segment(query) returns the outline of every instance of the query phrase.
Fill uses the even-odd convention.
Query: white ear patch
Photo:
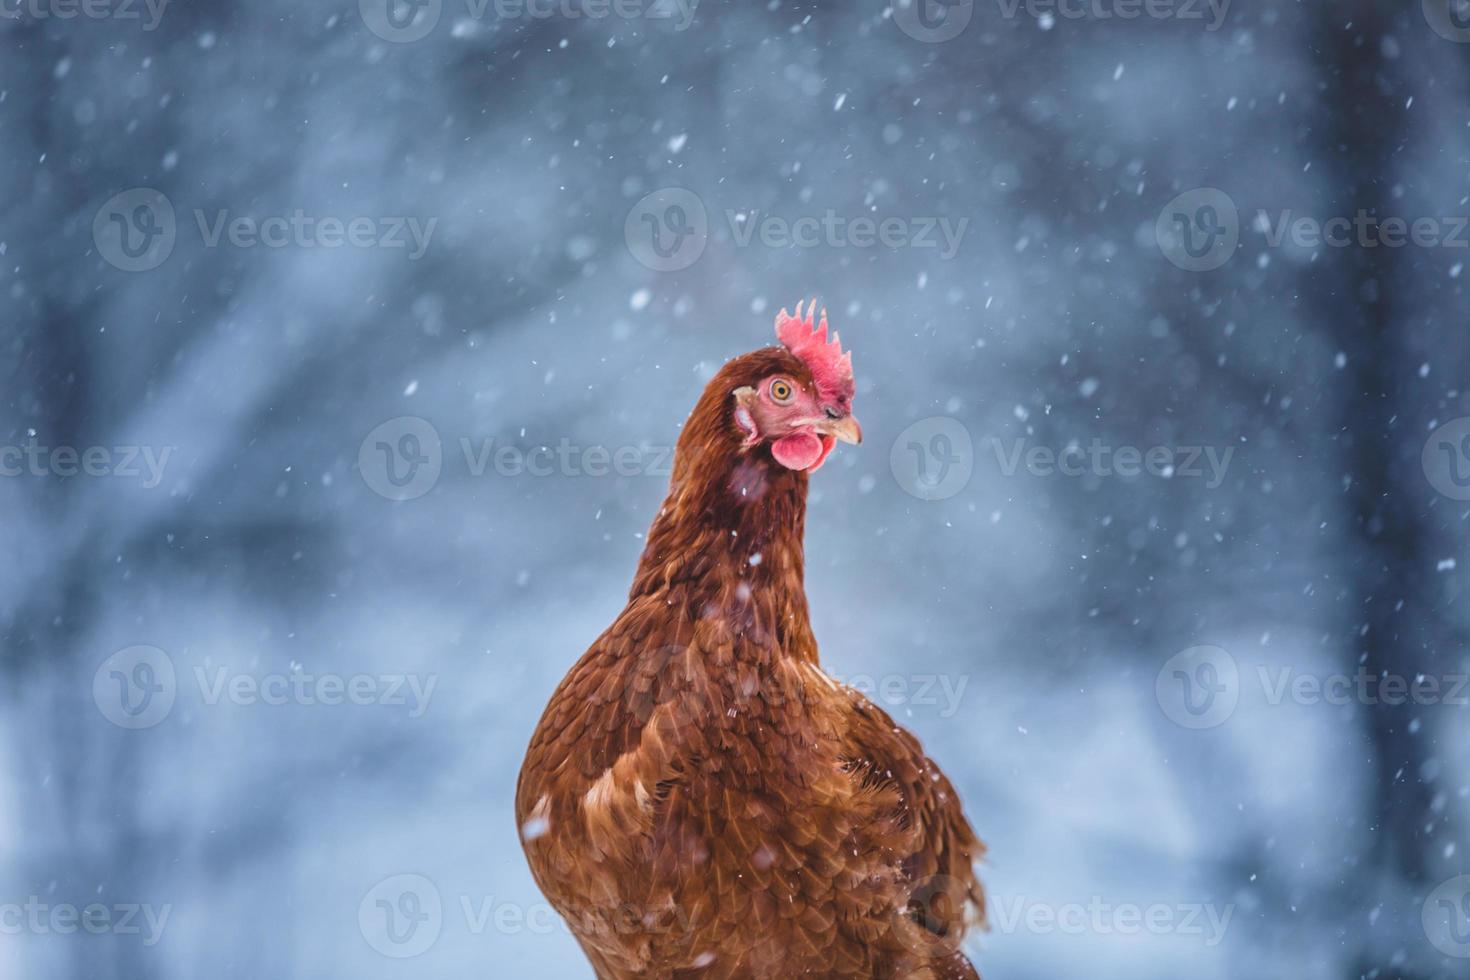
[[[735,417],[738,425],[748,434],[754,436],[756,432],[754,421],[749,412],[744,406],[737,406],[735,413]]]
[[[749,401],[757,396],[754,388],[746,386],[737,389],[732,393],[736,401],[734,416],[736,423],[746,435],[743,448],[748,448],[757,444],[761,439],[753,416],[748,407]]]

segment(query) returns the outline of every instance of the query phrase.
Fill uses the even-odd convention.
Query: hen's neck
[[[742,647],[763,656],[770,654],[817,660],[804,591],[803,538],[808,475],[777,464],[763,445],[742,451],[737,435],[699,418],[696,411],[680,440],[670,491],[651,527],[629,598],[659,597],[669,605],[671,615],[696,619],[724,617]]]

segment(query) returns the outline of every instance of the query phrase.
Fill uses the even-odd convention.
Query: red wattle
[[[813,433],[807,432],[797,432],[774,441],[771,445],[773,455],[778,462],[790,469],[799,470],[807,470],[819,465],[825,456],[823,440]]]
[[[818,458],[812,466],[810,466],[809,471],[813,472],[821,467],[834,448],[837,441],[835,437],[828,435],[824,435],[820,437],[822,445],[822,449]]]

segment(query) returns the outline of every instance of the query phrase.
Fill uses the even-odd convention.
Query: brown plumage
[[[808,476],[837,438],[861,437],[850,411],[850,374],[845,392],[811,369],[810,351],[773,346],[733,359],[711,380],[679,438],[670,491],[650,530],[625,610],[576,663],[555,691],[532,738],[517,787],[516,808],[524,849],[541,890],[569,923],[600,978],[975,978],[959,946],[968,926],[983,918],[983,894],[972,867],[983,852],[952,786],[912,736],[861,694],[830,679],[819,666],[803,585],[803,533]],[[791,452],[772,448],[784,431],[794,441],[819,435],[823,451],[811,467],[790,469]],[[789,409],[750,402],[751,392],[788,393],[773,377],[796,387]]]

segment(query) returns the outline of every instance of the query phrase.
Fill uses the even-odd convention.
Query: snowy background
[[[807,583],[824,662],[912,727],[954,779],[988,845],[993,928],[973,949],[987,978],[1463,977],[1470,938],[1470,710],[1455,678],[1470,669],[1465,428],[1432,431],[1470,414],[1467,284],[1470,126],[1470,12],[1446,2],[1164,2],[1141,14],[1128,0],[887,8],[881,0],[627,5],[486,6],[477,0],[182,2],[0,2],[0,545],[0,976],[115,979],[591,977],[585,962],[528,877],[510,811],[514,780],[528,736],[556,680],[621,607],[681,421],[722,360],[768,342],[774,311],[816,294],[855,353],[865,445],[841,448],[812,484]],[[1275,237],[1281,222],[1354,215],[1435,220],[1447,242],[1332,246]],[[1403,706],[1353,689],[1330,704],[1311,690],[1361,671],[1440,690]],[[1124,476],[1089,453],[1164,449],[1174,467]],[[1168,230],[1182,223],[1220,246],[1192,256]],[[1069,476],[1020,448],[1067,455]]]

